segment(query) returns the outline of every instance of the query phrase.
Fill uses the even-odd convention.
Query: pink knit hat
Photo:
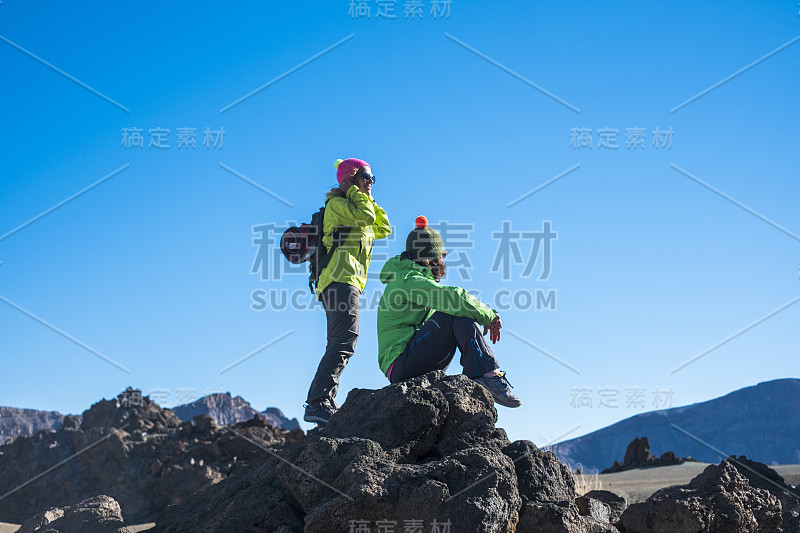
[[[352,158],[344,160],[337,159],[334,164],[334,165],[337,170],[337,181],[341,184],[342,181],[346,179],[351,178],[355,175],[359,168],[364,167],[371,168],[368,163],[359,159]]]

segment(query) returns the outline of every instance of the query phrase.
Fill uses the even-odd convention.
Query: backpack
[[[333,228],[332,235],[333,243],[329,251],[323,242],[325,206],[312,215],[310,223],[303,223],[300,227],[294,226],[289,228],[283,233],[280,243],[281,250],[288,261],[294,264],[298,264],[309,261],[309,287],[312,293],[315,293],[321,272],[328,264],[336,249],[347,237],[351,228],[347,226],[338,226]]]

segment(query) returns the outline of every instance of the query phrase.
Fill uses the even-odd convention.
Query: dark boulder
[[[620,525],[622,530],[629,533],[690,533],[694,532],[733,533],[780,533],[782,529],[781,504],[777,498],[765,490],[752,487],[731,462],[726,460],[718,465],[710,465],[687,485],[662,489],[642,503],[630,505],[622,515]]]
[[[210,416],[206,415],[198,415],[194,417],[194,423],[197,427],[199,431],[209,431],[213,430],[217,428],[217,424],[215,419]]]
[[[598,501],[608,506],[611,514],[609,520],[612,524],[618,522],[622,514],[628,506],[627,500],[623,497],[607,490],[593,490],[588,492],[581,497],[576,499],[576,503],[581,511],[583,499],[589,499]]]
[[[610,506],[599,500],[585,496],[579,496],[575,502],[581,516],[590,516],[602,522],[611,523],[612,521],[612,512]]]
[[[541,503],[527,502],[520,513],[520,519],[516,529],[516,533],[617,533],[617,529],[609,524],[588,516],[581,516],[575,504]]]
[[[61,508],[52,508],[33,517],[23,523],[16,533],[130,533],[129,529],[124,526],[120,506],[114,499],[104,495],[100,495],[82,501],[74,505]]]
[[[784,531],[788,533],[800,533],[800,490],[785,483],[784,479],[774,470],[762,463],[748,459],[745,455],[737,457],[732,456],[727,459],[737,470],[740,474],[746,478],[751,486],[760,489],[766,490],[780,500],[783,513],[783,523]]]
[[[575,479],[571,474],[569,468],[565,465],[551,452],[544,452],[529,441],[517,441],[501,449],[513,461],[519,482],[519,492],[523,502],[531,501],[540,503],[573,501],[575,497]]]

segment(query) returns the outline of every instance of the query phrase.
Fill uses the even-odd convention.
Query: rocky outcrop
[[[153,533],[267,532],[398,531],[457,531],[509,533],[609,533],[619,531],[631,533],[762,533],[798,532],[800,503],[794,490],[767,466],[736,456],[707,468],[686,486],[663,489],[644,502],[626,507],[625,500],[608,491],[594,490],[576,498],[575,481],[568,467],[529,441],[510,442],[502,429],[495,427],[497,412],[487,390],[465,377],[435,372],[378,390],[354,389],[328,425],[305,436],[273,428],[262,417],[222,427],[209,415],[197,415],[192,422],[179,422],[173,413],[161,409],[146,398],[136,407],[122,404],[129,390],[115,400],[100,402],[84,413],[82,424],[67,418],[59,432],[42,432],[0,448],[0,483],[30,479],[31,471],[19,474],[20,465],[33,458],[37,470],[56,465],[70,444],[75,451],[62,466],[19,490],[0,486],[0,494],[12,490],[0,503],[47,510],[43,492],[66,501],[26,522],[24,533],[32,531],[68,533],[95,529],[70,529],[68,517],[98,515],[109,518],[106,531],[124,533],[119,507],[132,522],[151,521],[153,512],[160,508]],[[102,496],[74,505],[87,497],[68,490],[90,492],[89,486]],[[641,443],[633,449],[631,460],[647,456]],[[115,492],[96,489],[108,485]]]
[[[272,427],[261,416],[233,425],[218,427],[213,419],[200,417],[196,422],[183,422],[167,409],[163,409],[134,389],[128,389],[113,400],[102,400],[83,413],[80,425],[76,417],[66,417],[59,431],[43,430],[30,437],[20,437],[0,448],[0,493],[5,495],[0,501],[0,517],[4,521],[20,523],[36,513],[49,508],[73,505],[88,497],[104,493],[119,502],[127,519],[133,523],[150,522],[168,505],[178,503],[189,495],[223,479],[248,462],[271,453],[271,448],[304,438],[300,429],[290,432]]]
[[[33,434],[42,429],[57,429],[61,424],[65,416],[55,411],[41,411],[33,409],[23,409],[8,407],[0,407],[0,446],[9,439],[21,436],[28,436]]]
[[[172,410],[178,418],[184,421],[191,421],[197,415],[208,415],[215,419],[218,425],[232,424],[250,420],[255,416],[261,416],[272,426],[289,430],[301,427],[296,418],[288,419],[280,409],[272,407],[260,412],[253,408],[250,403],[239,396],[232,397],[228,392],[210,394],[192,402],[172,408]]]
[[[617,531],[669,533],[702,532],[779,532],[785,524],[780,499],[767,490],[752,486],[730,461],[711,466],[687,486],[662,490],[643,503],[626,507],[625,500],[607,491],[592,491],[576,499],[574,479],[568,468],[551,453],[544,452],[528,441],[509,442],[503,430],[495,427],[496,412],[488,392],[465,377],[436,372],[377,390],[355,389],[324,429],[311,432],[304,441],[292,444],[167,509],[158,517],[155,533],[240,531],[261,532],[293,532],[368,531],[393,526],[396,531],[412,523],[430,532],[434,525],[448,524],[451,531],[605,533]]]
[[[650,445],[648,437],[634,438],[628,445],[622,464],[618,461],[614,461],[613,466],[602,471],[603,474],[619,472],[640,468],[678,465],[687,462],[693,462],[696,460],[690,457],[678,458],[673,451],[668,451],[664,453],[659,457],[653,456],[650,452]]]
[[[100,430],[111,428],[123,429],[127,432],[136,435],[173,432],[180,428],[182,423],[170,410],[161,408],[147,396],[142,397],[137,389],[128,388],[116,398],[109,400],[104,399],[96,403],[83,413],[80,428],[85,431]]]
[[[28,520],[21,526],[17,533],[130,533],[129,529],[124,526],[120,506],[114,499],[104,495],[100,495],[84,500],[77,504],[63,508],[52,508],[47,511],[40,513]]]
[[[727,460],[717,465],[710,465],[686,486],[672,487],[658,491],[645,502],[629,506],[622,515],[619,528],[628,533],[682,533],[703,532],[726,533],[780,533],[782,529],[782,508],[780,500],[769,491],[751,486],[747,478],[740,473],[731,461]]]
[[[749,483],[753,487],[767,491],[777,498],[781,502],[783,525],[784,531],[788,533],[800,533],[800,490],[785,483],[784,479],[774,470],[763,464],[749,459],[745,456],[732,456],[727,459]]]
[[[452,376],[435,372],[378,390],[353,389],[344,404],[323,429],[310,432],[304,441],[290,444],[166,510],[158,517],[155,532],[320,532],[364,530],[392,523],[397,531],[413,523],[430,532],[435,524],[449,524],[451,531],[489,532],[590,531],[616,531],[607,523],[580,515],[575,504],[575,483],[570,471],[551,452],[544,452],[528,441],[509,442],[504,431],[494,426],[498,417],[491,397],[484,388],[462,375]]]

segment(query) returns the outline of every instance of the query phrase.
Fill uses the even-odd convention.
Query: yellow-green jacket
[[[386,237],[391,234],[391,228],[385,210],[376,204],[372,197],[360,191],[354,184],[348,190],[345,198],[327,193],[323,227],[323,243],[329,251],[333,243],[332,233],[339,227],[345,226],[350,227],[349,233],[344,241],[335,250],[328,264],[321,272],[317,286],[318,295],[332,282],[348,283],[363,291],[367,280],[367,272],[371,258],[374,240]]]

